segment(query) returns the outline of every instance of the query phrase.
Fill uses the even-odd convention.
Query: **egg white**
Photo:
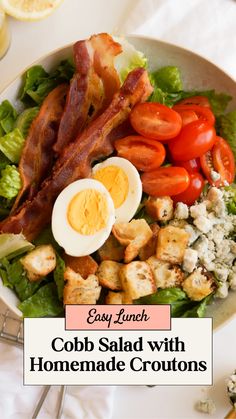
[[[64,249],[67,254],[76,257],[89,255],[99,249],[104,243],[111,233],[112,227],[115,222],[115,208],[111,196],[103,184],[93,179],[81,179],[70,184],[60,193],[55,202],[52,214],[52,232],[55,239],[58,243]],[[108,212],[109,215],[106,227],[91,235],[83,235],[74,230],[69,223],[67,217],[67,213],[69,204],[75,195],[86,189],[93,189],[105,195],[107,204]]]
[[[121,206],[115,209],[116,222],[129,222],[134,216],[141,201],[142,195],[142,185],[139,173],[133,164],[124,158],[118,157],[111,157],[100,163],[94,166],[92,170],[93,176],[96,172],[96,171],[104,168],[108,166],[116,166],[122,169],[126,173],[128,180],[129,184],[128,193],[125,200]]]

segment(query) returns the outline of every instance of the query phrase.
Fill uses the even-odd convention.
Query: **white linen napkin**
[[[0,419],[30,419],[35,409],[43,390],[42,386],[23,386],[23,350],[4,343],[0,343]],[[111,386],[68,386],[66,393],[62,419],[110,419],[112,415],[112,411],[115,387]],[[58,407],[60,386],[52,386],[43,405],[39,415],[39,419],[55,419]],[[0,301],[0,312],[5,312],[6,308]]]
[[[208,1],[204,0],[136,0],[123,22],[117,29],[117,33],[124,34],[138,34],[151,36],[192,50],[209,59],[222,68],[232,76],[236,78],[236,61],[235,57],[236,45],[236,0],[212,0]]]

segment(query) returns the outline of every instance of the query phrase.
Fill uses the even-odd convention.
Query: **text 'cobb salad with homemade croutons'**
[[[103,32],[73,45],[73,57],[63,61],[48,74],[41,65],[34,65],[26,72],[15,108],[5,99],[0,106],[0,274],[4,286],[12,289],[20,300],[19,309],[27,317],[57,316],[63,314],[64,304],[171,304],[172,317],[202,317],[208,304],[215,298],[227,298],[229,289],[236,290],[236,188],[234,184],[236,147],[236,110],[226,114],[226,108],[231,97],[219,91],[184,91],[182,84],[180,70],[175,66],[158,67],[158,56],[154,73],[148,71],[148,59],[125,40],[115,39]]]

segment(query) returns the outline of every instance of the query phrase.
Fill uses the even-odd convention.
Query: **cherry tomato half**
[[[201,167],[199,158],[195,158],[197,159],[193,159],[185,161],[175,161],[174,163],[176,166],[183,167],[187,170],[187,172],[191,174],[191,173],[195,173],[200,171]]]
[[[192,114],[191,119],[189,114],[189,116],[187,120],[186,116],[186,112],[188,112],[192,111],[197,116],[197,119],[199,119],[208,123],[208,124],[213,126],[215,123],[215,117],[213,113],[210,108],[193,104],[185,105],[178,104],[172,107],[172,109],[179,113],[183,121],[185,120],[185,124],[184,122],[183,125],[187,125],[187,121],[189,118],[189,122],[191,122],[196,119],[196,117]]]
[[[169,196],[176,195],[184,191],[188,188],[189,184],[189,176],[187,172],[184,168],[178,167],[161,167],[154,171],[144,173],[141,177],[141,179],[143,186],[143,191],[153,196]]]
[[[206,107],[211,108],[210,102],[206,96],[202,96],[198,95],[199,96],[194,96],[183,99],[178,102],[178,105],[198,105]]]
[[[200,162],[203,172],[210,184],[217,186],[217,187],[222,186],[227,182],[229,184],[233,182],[235,175],[235,162],[233,153],[230,147],[226,141],[222,138],[217,136],[215,144],[212,149],[200,157]],[[212,170],[216,171],[220,175],[220,179],[215,180],[212,176]]]
[[[173,197],[173,201],[176,203],[178,202],[182,202],[188,205],[192,205],[199,197],[203,189],[204,185],[204,180],[201,174],[199,173],[192,173],[188,176],[190,176],[190,182],[188,188],[183,192]]]
[[[174,161],[184,161],[199,157],[208,151],[212,148],[215,142],[216,136],[214,127],[211,126],[205,122],[199,121],[194,121],[184,127],[183,128],[178,136],[169,143],[168,144],[171,155]]]
[[[161,166],[165,159],[166,154],[164,146],[159,142],[155,140],[146,138],[141,136],[128,136],[118,140],[116,140],[114,144],[118,154],[118,156],[123,157],[130,161],[138,170],[143,171],[149,171],[154,170]]]
[[[180,114],[182,121],[182,127],[183,127],[188,124],[194,121],[199,119],[197,115],[194,111],[189,109],[183,110],[181,110],[178,108],[177,107],[182,105],[176,105],[176,109],[175,107],[171,108],[175,110]],[[184,104],[183,106],[185,106]]]
[[[133,109],[130,114],[130,120],[131,124],[136,131],[141,135],[148,138],[155,139],[161,141],[165,140],[169,140],[177,136],[181,130],[182,124],[182,120],[179,114],[173,110],[164,105],[157,103],[146,103],[138,103]]]

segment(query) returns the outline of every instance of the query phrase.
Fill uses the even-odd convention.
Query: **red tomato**
[[[190,182],[188,188],[183,192],[173,197],[173,201],[176,203],[178,202],[182,202],[188,205],[192,205],[199,197],[203,189],[204,185],[204,180],[201,174],[199,173],[192,173],[188,176],[190,176]]]
[[[176,166],[183,167],[189,172],[187,173],[195,173],[200,171],[201,167],[199,158],[195,159],[193,159],[185,161],[175,161],[174,163]]]
[[[154,171],[144,173],[141,177],[142,182],[143,186],[143,191],[153,196],[169,196],[176,195],[182,192],[188,188],[189,182],[189,176],[187,172],[184,168],[178,167],[161,167]]]
[[[198,116],[197,115],[194,111],[189,109],[187,110],[178,110],[177,107],[179,105],[175,105],[177,106],[172,108],[172,109],[176,110],[180,115],[182,119],[182,127],[183,127],[191,122],[195,121],[193,120],[198,120]]]
[[[193,104],[185,105],[178,104],[173,107],[174,110],[179,113],[183,121],[184,118],[185,120],[185,125],[187,124],[186,117],[184,113],[192,111],[197,117],[196,119],[192,114],[192,118],[188,117],[190,123],[194,120],[199,119],[208,123],[208,124],[213,126],[215,123],[215,117],[213,113],[210,109],[210,108]]]
[[[173,110],[164,105],[157,103],[146,103],[138,103],[133,109],[130,114],[130,120],[131,124],[136,131],[141,135],[145,137],[162,141],[171,139],[178,135],[181,129],[182,125],[182,120],[179,114]]]
[[[215,145],[213,146],[212,150],[201,156],[200,161],[203,172],[210,184],[214,185],[218,187],[224,185],[224,182],[231,183],[233,182],[235,175],[235,162],[233,153],[230,147],[226,141],[222,138],[217,136]],[[220,176],[220,180],[213,180],[211,174],[212,170],[216,171]]]
[[[205,96],[191,96],[193,97],[186,98],[179,101],[178,104],[185,105],[198,105],[210,108],[211,106],[209,101],[207,97]]]
[[[171,155],[174,161],[183,161],[190,160],[194,158],[199,157],[211,149],[215,142],[216,136],[214,127],[211,126],[205,122],[199,121],[194,121],[184,127],[181,131],[179,135],[168,144]]]
[[[118,156],[123,157],[130,161],[138,170],[143,171],[150,171],[156,169],[161,166],[165,159],[166,154],[164,146],[159,142],[155,140],[139,136],[129,136],[115,141],[115,149],[117,150]]]

